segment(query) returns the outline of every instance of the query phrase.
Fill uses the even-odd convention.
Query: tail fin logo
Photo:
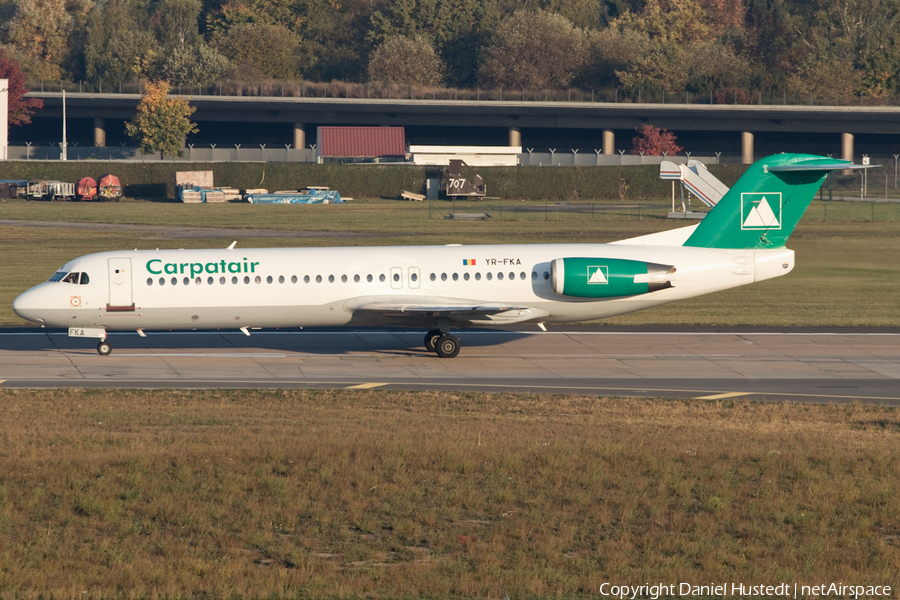
[[[741,230],[776,230],[781,229],[782,201],[782,194],[778,192],[768,193],[741,193]]]

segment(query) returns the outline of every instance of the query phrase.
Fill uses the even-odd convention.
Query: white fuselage
[[[94,327],[108,330],[331,326],[388,323],[404,325],[402,312],[388,318],[356,309],[373,303],[447,306],[456,303],[504,303],[521,309],[467,320],[466,325],[480,326],[517,322],[574,322],[613,316],[783,275],[794,267],[794,253],[790,250],[739,250],[628,244],[585,244],[247,249],[126,251],[97,253],[74,259],[62,267],[60,272],[88,274],[87,284],[59,281],[45,282],[21,294],[14,303],[14,311],[24,318],[51,327]],[[676,270],[668,279],[673,287],[635,296],[599,299],[570,298],[553,293],[550,274],[552,260],[565,257],[617,258],[675,266]]]

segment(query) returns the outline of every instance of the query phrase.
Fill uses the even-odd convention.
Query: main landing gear
[[[110,354],[112,349],[108,341],[104,339],[98,343],[97,350],[99,354],[104,356]]]
[[[459,339],[447,333],[445,333],[435,328],[427,333],[424,340],[424,346],[429,351],[435,352],[440,358],[452,358],[458,356],[460,349],[460,344]]]

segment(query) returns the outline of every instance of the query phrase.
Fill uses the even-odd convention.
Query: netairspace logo
[[[851,598],[857,600],[861,597],[867,598],[890,597],[892,590],[891,586],[870,585],[846,585],[842,583],[821,583],[817,585],[804,585],[796,583],[780,583],[776,585],[757,585],[741,583],[715,583],[696,585],[688,583],[666,584],[662,583],[633,586],[603,583],[599,590],[601,596],[632,600],[644,599],[655,600],[662,597],[672,597],[717,596],[725,598],[755,597],[806,598],[832,597]]]
[[[768,193],[741,193],[741,230],[758,230],[781,229],[782,203],[782,196],[780,192],[772,192]]]

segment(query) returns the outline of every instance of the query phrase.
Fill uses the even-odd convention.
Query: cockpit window
[[[48,281],[53,282],[58,282],[60,281],[66,276],[67,272],[65,271],[56,271],[48,280]]]
[[[89,283],[89,277],[87,273],[83,272],[82,274],[81,272],[80,283],[81,285],[85,285]]]
[[[78,284],[80,273],[74,272],[69,274],[61,281],[68,283]]]

